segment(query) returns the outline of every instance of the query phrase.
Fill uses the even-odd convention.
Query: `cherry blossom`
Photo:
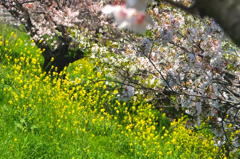
[[[109,15],[113,15],[115,20],[115,22],[120,29],[126,28],[137,33],[143,33],[146,29],[147,25],[152,23],[150,16],[149,16],[143,11],[138,10],[134,8],[128,8],[124,5],[106,5],[102,10],[103,13]]]

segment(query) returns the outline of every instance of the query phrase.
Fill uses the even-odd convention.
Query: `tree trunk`
[[[196,0],[195,5],[196,9],[197,8],[201,15],[206,16],[208,16],[214,19],[223,29],[239,47],[240,45],[240,0]]]
[[[57,48],[57,49],[53,51],[47,48],[43,54],[44,59],[43,70],[48,73],[52,74],[54,72],[60,73],[63,69],[71,63],[75,61],[84,57],[83,51],[79,50],[81,49],[74,50],[73,54],[70,54],[69,46],[67,45],[63,45]]]

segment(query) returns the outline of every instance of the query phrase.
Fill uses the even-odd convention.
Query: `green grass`
[[[98,63],[97,60],[82,59],[70,65],[65,73],[66,79],[52,78],[42,73],[41,66],[41,51],[33,45],[26,34],[17,30],[7,30],[2,26],[0,42],[0,85],[0,158],[7,159],[85,159],[91,158],[96,159],[116,159],[123,158],[127,159],[156,158],[174,159],[185,158],[220,158],[224,156],[219,149],[215,146],[210,133],[198,132],[185,128],[185,119],[170,122],[166,116],[149,104],[140,96],[134,98],[127,102],[117,101],[118,87],[116,83],[108,83],[104,82],[106,79],[104,70],[96,69]]]

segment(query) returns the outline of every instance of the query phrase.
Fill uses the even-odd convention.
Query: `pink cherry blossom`
[[[124,5],[106,5],[102,10],[103,13],[109,15],[113,15],[116,23],[117,24],[119,28],[126,28],[130,30],[135,32],[140,33],[144,32],[146,30],[146,26],[151,23],[151,19],[144,11],[140,11],[134,8],[126,8],[126,6]]]

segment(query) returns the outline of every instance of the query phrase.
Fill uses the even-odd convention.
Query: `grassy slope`
[[[72,125],[65,127],[79,132],[73,136],[74,133],[65,131],[60,128],[50,128],[57,125],[53,123],[58,120],[52,118],[53,115],[62,108],[51,109],[46,107],[52,106],[59,103],[69,105],[69,101],[66,102],[62,99],[58,101],[51,101],[55,98],[62,94],[58,92],[54,92],[54,85],[51,89],[51,82],[49,78],[44,84],[37,80],[36,77],[43,78],[38,62],[32,66],[33,61],[38,60],[40,51],[29,42],[24,41],[28,37],[23,34],[18,34],[18,38],[23,40],[14,39],[16,34],[9,32],[3,32],[5,33],[4,37],[7,42],[1,49],[0,77],[1,81],[0,86],[0,152],[0,158],[70,158],[74,157],[81,158],[133,158],[126,153],[125,143],[122,143],[124,137],[120,133],[116,126],[116,123],[104,118],[104,116],[95,115],[95,112],[88,110],[84,110],[77,112],[85,114],[84,118],[78,117],[77,121],[84,124],[77,125],[77,129],[72,127]],[[89,123],[93,120],[99,120],[98,124]],[[39,99],[45,100],[45,102],[35,102]],[[49,92],[48,96],[41,95],[47,92]],[[28,105],[34,105],[34,107],[40,107],[35,109]],[[62,122],[67,122],[72,119],[66,119]],[[22,87],[26,87],[26,89],[22,90]],[[30,90],[28,87],[33,87]],[[24,106],[28,107],[25,110]],[[11,50],[8,48],[15,48]],[[86,120],[89,122],[85,124]],[[21,56],[23,60],[20,59]]]
[[[222,154],[217,154],[218,150],[214,145],[211,139],[211,135],[205,132],[196,133],[185,128],[181,122],[173,122],[171,128],[164,116],[152,109],[152,107],[141,100],[128,103],[123,103],[116,100],[117,90],[109,89],[114,87],[114,83],[110,86],[98,81],[104,79],[104,74],[95,71],[95,64],[85,59],[79,61],[70,66],[65,80],[51,78],[42,74],[39,62],[41,59],[41,51],[32,44],[24,33],[18,32],[17,34],[7,30],[2,27],[2,35],[0,39],[0,154],[0,158],[20,158],[44,158],[48,159],[59,158],[65,159],[76,158],[92,158],[96,159],[135,158],[216,158]]]

